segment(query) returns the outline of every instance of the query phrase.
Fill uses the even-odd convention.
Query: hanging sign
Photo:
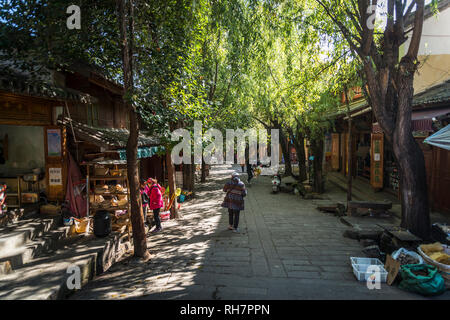
[[[381,133],[373,133],[371,136],[371,184],[373,188],[383,188],[383,163],[384,141],[384,135]]]

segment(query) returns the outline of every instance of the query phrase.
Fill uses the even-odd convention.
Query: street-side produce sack
[[[442,294],[446,290],[445,285],[444,279],[439,273],[436,267],[425,264],[411,264],[407,265],[402,265],[400,271],[402,280],[398,288],[421,294],[425,296],[430,296]]]

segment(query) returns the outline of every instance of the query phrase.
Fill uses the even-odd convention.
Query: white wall
[[[414,88],[415,94],[422,92],[427,89],[450,79],[450,8],[446,8],[434,16],[430,17],[424,21],[423,30],[418,57],[420,64],[414,79]],[[409,47],[410,39],[403,45],[402,50],[404,55]]]
[[[432,16],[424,21],[423,29],[419,52],[419,56],[428,55],[435,55],[450,54],[450,8],[446,8],[435,16]],[[410,41],[409,38],[405,45],[406,49],[409,47]],[[411,38],[412,33],[408,34]],[[406,54],[406,50],[404,51]]]
[[[37,168],[45,169],[44,136],[44,131],[43,127],[37,126],[22,126],[0,125],[0,136],[3,140],[4,135],[8,133],[8,159],[5,164],[0,164],[0,176],[14,176],[18,174],[30,173],[32,169]]]

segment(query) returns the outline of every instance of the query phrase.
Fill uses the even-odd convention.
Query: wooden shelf
[[[8,193],[7,191],[6,195],[7,197],[10,196],[18,197],[19,196],[18,193]]]
[[[93,191],[92,195],[103,195],[101,196],[106,195],[106,196],[110,195],[128,195],[128,193],[126,192],[108,192],[102,193]]]

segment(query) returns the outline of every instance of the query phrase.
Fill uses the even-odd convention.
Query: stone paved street
[[[198,185],[197,198],[184,206],[182,210],[184,217],[180,220],[163,223],[163,232],[149,236],[148,245],[155,257],[146,264],[127,261],[118,264],[73,295],[72,299],[290,299],[422,299],[423,297],[402,291],[398,288],[382,285],[382,290],[368,290],[364,282],[356,281],[349,262],[350,256],[363,256],[359,242],[342,237],[342,232],[348,228],[335,217],[318,211],[314,200],[305,200],[290,194],[274,194],[270,192],[270,177],[258,177],[249,188],[245,211],[241,213],[240,234],[227,230],[228,214],[220,205],[224,195],[222,191],[223,185],[233,171],[231,166],[214,166],[206,184]],[[440,299],[449,299],[447,291]],[[246,174],[242,179],[246,183]],[[331,188],[330,192],[339,192]]]

